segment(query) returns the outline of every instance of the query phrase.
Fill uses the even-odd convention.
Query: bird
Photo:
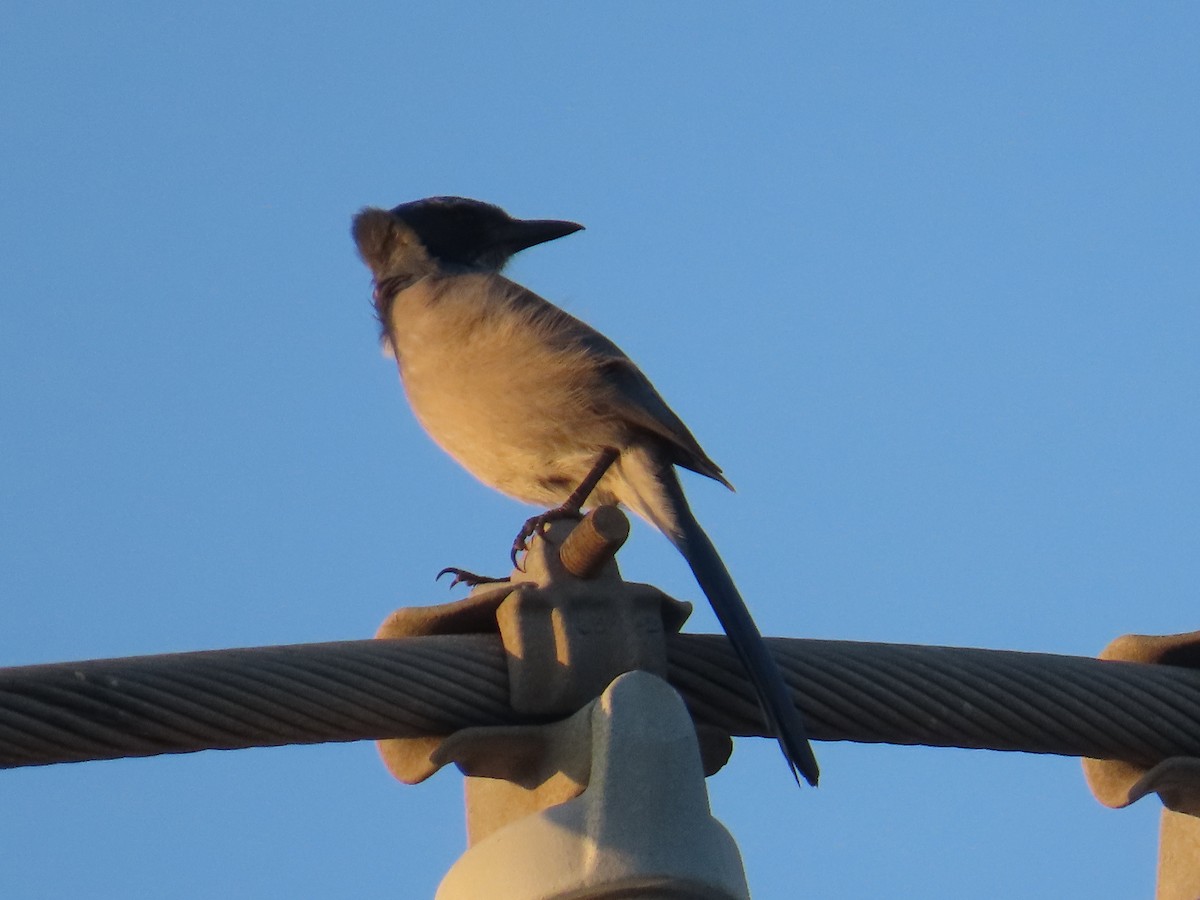
[[[550,509],[529,521],[515,546],[519,547],[541,521],[603,504],[622,504],[663,533],[687,561],[749,677],[794,778],[816,786],[820,772],[801,717],[778,668],[721,557],[689,507],[675,467],[689,469],[733,489],[729,481],[632,360],[603,334],[500,273],[511,257],[522,250],[578,232],[584,227],[571,221],[515,218],[496,205],[468,198],[444,196],[411,201],[391,208],[364,207],[353,218],[351,232],[360,256],[373,275],[373,300],[385,352],[395,357],[407,398],[420,424],[436,443],[481,482],[520,501]]]

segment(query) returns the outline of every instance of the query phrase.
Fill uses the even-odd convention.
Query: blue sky
[[[1200,10],[1193,4],[528,4],[49,4],[9,5],[0,38],[0,665],[369,636],[393,606],[450,599],[431,576],[445,564],[496,571],[527,509],[476,484],[427,440],[407,411],[392,365],[378,354],[368,278],[347,237],[353,211],[440,193],[496,201],[518,216],[576,219],[589,230],[523,254],[510,274],[606,332],[637,360],[739,490],[687,477],[686,488],[767,634],[1094,654],[1117,634],[1181,632],[1197,627],[1199,294]],[[368,743],[207,754],[0,772],[0,895],[7,897],[428,896],[463,846],[460,777],[448,772],[415,789],[391,783]],[[715,811],[739,840],[754,896],[1148,896],[1153,888],[1157,809],[1152,801],[1115,813],[1090,798],[1075,759],[823,743],[821,789],[795,791],[771,743],[745,740],[710,788]],[[665,540],[641,526],[621,556],[625,576],[703,601]],[[716,629],[703,608],[688,628]]]

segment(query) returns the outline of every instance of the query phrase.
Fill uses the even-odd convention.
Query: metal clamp
[[[498,633],[506,650],[511,707],[532,720],[569,716],[600,695],[617,676],[636,669],[667,677],[666,634],[678,631],[691,613],[691,604],[675,600],[653,586],[622,581],[614,556],[629,533],[629,521],[616,507],[600,507],[579,522],[555,521],[532,539],[523,570],[514,570],[506,582],[479,585],[462,601],[437,606],[405,608],[390,615],[375,637],[396,638],[439,634]],[[405,784],[423,781],[451,760],[470,772],[505,780],[530,795],[515,804],[523,813],[577,796],[586,784],[586,773],[575,771],[555,753],[556,742],[541,724],[498,728],[470,728],[448,737],[381,740],[377,745],[390,772]],[[705,770],[709,775],[723,767],[733,747],[728,734],[706,727],[699,731]],[[501,821],[490,814],[468,821],[472,842],[497,827]]]
[[[1083,769],[1090,788],[1100,803],[1113,808],[1122,808],[1151,793],[1157,793],[1164,806],[1160,826],[1157,900],[1194,900],[1200,896],[1200,759],[1189,757],[1171,757],[1149,768],[1118,760],[1083,759]],[[1200,632],[1164,636],[1126,635],[1111,642],[1099,656],[1103,659],[1200,668]]]

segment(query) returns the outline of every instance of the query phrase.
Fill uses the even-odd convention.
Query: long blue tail
[[[804,724],[776,662],[760,633],[717,550],[692,513],[674,471],[668,470],[668,477],[661,479],[672,504],[677,528],[663,530],[688,563],[753,684],[768,725],[773,729],[794,776],[799,772],[811,786],[816,786],[819,778],[819,766],[808,740]]]

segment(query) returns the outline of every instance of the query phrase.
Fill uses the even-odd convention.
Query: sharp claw
[[[446,567],[437,574],[435,581],[440,579],[444,574],[451,574],[455,576],[449,586],[452,589],[459,584],[465,584],[472,588],[484,584],[508,582],[509,578],[497,578],[486,576],[482,576],[464,569],[453,567]]]
[[[510,554],[510,558],[514,567],[518,570],[524,572],[524,567],[518,557],[523,552],[527,552],[529,540],[537,531],[542,521],[542,515],[529,518],[524,524],[513,542]]]
[[[514,541],[510,555],[514,568],[520,571],[525,572],[524,566],[518,560],[518,555],[523,552],[528,552],[528,541],[541,532],[545,525],[551,522],[563,519],[578,519],[580,515],[580,510],[572,506],[561,506],[546,511],[527,520]]]
[[[445,574],[452,574],[455,576],[448,586],[451,590],[462,581],[463,570],[453,567],[446,567],[439,571],[435,577],[435,582],[440,580]]]

